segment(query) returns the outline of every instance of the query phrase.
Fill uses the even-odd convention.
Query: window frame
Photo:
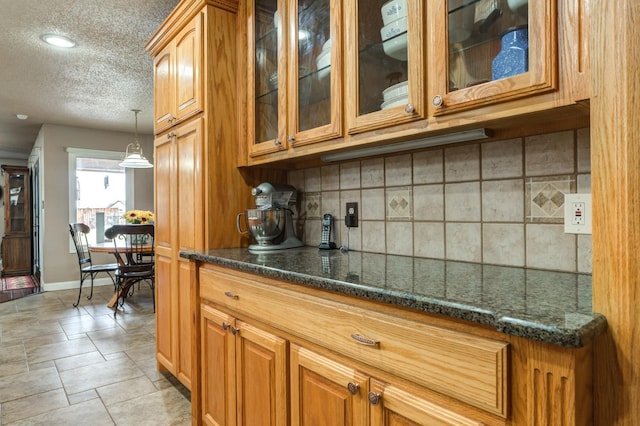
[[[66,151],[68,155],[68,171],[69,175],[68,188],[69,194],[68,217],[69,223],[75,223],[77,211],[77,190],[76,181],[77,157],[117,160],[122,160],[122,152],[117,151],[99,150],[67,147]],[[134,203],[134,171],[130,168],[125,168],[125,205],[127,211],[133,209]],[[69,237],[69,253],[75,253],[75,248],[73,244],[73,240]]]

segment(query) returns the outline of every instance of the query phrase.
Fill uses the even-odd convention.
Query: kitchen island
[[[246,248],[180,252],[180,256],[195,263],[198,290],[193,357],[197,383],[193,389],[194,423],[219,424],[269,417],[294,424],[320,415],[332,417],[331,424],[343,424],[346,415],[355,424],[376,424],[393,415],[410,424],[444,424],[533,425],[538,424],[579,425],[592,423],[591,407],[593,339],[607,327],[605,318],[591,311],[591,278],[587,275],[357,252],[323,251],[309,247],[268,253],[250,253]],[[246,399],[263,401],[259,407]]]

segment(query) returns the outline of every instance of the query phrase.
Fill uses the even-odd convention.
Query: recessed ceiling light
[[[21,120],[26,120],[28,117],[28,115],[24,114],[17,114],[17,118]]]
[[[74,47],[76,44],[74,41],[64,36],[55,34],[46,34],[41,36],[41,39],[47,43],[54,46],[68,48]]]

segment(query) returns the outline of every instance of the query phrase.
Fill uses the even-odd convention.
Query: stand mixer
[[[296,237],[294,229],[292,207],[296,201],[296,189],[289,185],[281,185],[265,182],[252,189],[252,194],[255,198],[256,208],[247,210],[237,215],[237,226],[238,232],[244,235],[251,234],[257,243],[249,246],[249,250],[262,252],[294,248],[304,246],[303,242]],[[245,216],[246,231],[241,228],[241,216]]]

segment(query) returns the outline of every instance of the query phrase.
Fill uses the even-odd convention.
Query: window
[[[105,151],[68,148],[69,158],[69,223],[81,222],[89,225],[92,231],[88,234],[89,244],[94,243],[102,238],[105,229],[115,224],[122,222],[122,215],[133,206],[133,174],[131,170],[123,168],[118,165],[122,160],[120,152]],[[71,246],[72,251],[76,250]]]

